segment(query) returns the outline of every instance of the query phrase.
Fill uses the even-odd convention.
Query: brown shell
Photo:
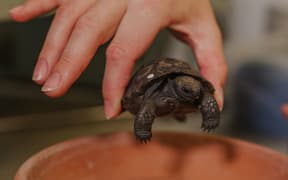
[[[203,87],[212,93],[214,92],[214,89],[210,82],[206,80],[195,70],[192,67],[189,63],[182,61],[170,58],[163,58],[152,62],[153,63],[149,64],[143,66],[135,73],[130,82],[126,90],[126,91],[124,99],[128,98],[128,99],[139,96],[143,95],[148,87],[152,84],[157,80],[163,79],[168,77],[172,75],[188,75],[198,79],[202,81]]]

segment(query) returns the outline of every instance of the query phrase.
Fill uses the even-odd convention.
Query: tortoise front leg
[[[134,126],[134,131],[136,138],[142,142],[142,143],[146,143],[151,140],[152,135],[152,131],[151,133],[152,126],[155,116],[155,106],[151,103],[145,103],[141,108],[137,114],[135,119]]]
[[[220,122],[220,111],[217,103],[214,97],[211,93],[205,92],[203,96],[201,104],[199,108],[202,114],[202,117],[203,119],[201,128],[205,131],[209,131],[208,132],[218,127],[218,126]]]

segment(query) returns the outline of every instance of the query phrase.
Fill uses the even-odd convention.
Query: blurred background
[[[34,66],[53,16],[45,16],[26,23],[15,23],[10,20],[7,14],[8,10],[23,1],[19,0],[1,0],[0,5],[0,136],[0,179],[11,179],[17,169],[23,161],[43,148],[64,140],[80,136],[119,131],[132,131],[132,117],[127,113],[120,116],[117,120],[105,121],[103,113],[101,87],[105,58],[105,45],[98,51],[89,67],[66,96],[56,99],[51,99],[43,95],[40,91],[40,87],[34,84],[31,79]],[[224,37],[224,48],[229,71],[228,79],[225,91],[225,106],[222,116],[222,123],[216,134],[239,138],[266,146],[282,153],[288,153],[288,122],[282,116],[280,108],[283,103],[288,102],[288,65],[287,61],[288,55],[288,0],[217,0],[213,1],[215,12]],[[137,65],[161,56],[169,56],[194,62],[193,54],[187,46],[177,40],[164,30],[159,35],[153,44]],[[155,123],[154,130],[184,131],[194,133],[201,133],[200,128],[201,118],[199,114],[193,114],[185,124],[180,124],[171,119],[161,119]]]

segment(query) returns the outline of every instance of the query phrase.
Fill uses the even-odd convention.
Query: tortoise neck
[[[162,91],[163,93],[164,94],[169,97],[176,97],[174,98],[178,97],[177,93],[175,89],[174,82],[172,79],[168,79],[166,85],[163,89]]]

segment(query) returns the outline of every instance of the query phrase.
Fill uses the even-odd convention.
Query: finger
[[[198,65],[201,74],[209,81],[210,81],[215,88],[215,93],[214,95],[216,99],[220,109],[222,110],[224,101],[223,88],[226,78],[227,71],[227,67],[225,63],[222,45],[222,39],[220,31],[215,19],[211,5],[209,1],[201,1],[202,5],[199,5],[200,8],[196,8],[193,12],[191,16],[187,16],[184,20],[181,20],[177,23],[170,24],[170,28],[177,33],[176,36],[190,45],[194,52]]]
[[[223,87],[226,79],[227,73],[227,67],[225,63],[224,58],[223,51],[221,43],[219,43],[220,39],[220,37],[211,37],[207,36],[200,42],[199,40],[199,44],[195,44],[194,49],[195,54],[201,74],[209,81],[211,82],[215,89],[215,94],[214,94],[220,109],[221,111],[223,108],[224,100],[224,96]]]
[[[38,61],[35,68],[32,79],[39,84],[43,84],[47,79],[52,69],[58,60],[70,36],[74,26],[78,18],[82,15],[90,8],[94,1],[95,0],[87,0],[83,1],[75,0],[68,0],[65,4],[61,5],[57,11],[53,21],[51,25],[44,44],[39,56]]]
[[[190,45],[194,52],[200,72],[209,82],[211,82],[215,89],[215,93],[214,95],[221,111],[223,109],[224,99],[223,86],[224,86],[227,74],[227,68],[224,57],[222,43],[222,39],[220,31],[215,21],[212,17],[207,20],[203,20],[204,23],[197,24],[192,27],[185,27],[183,31],[186,32],[184,36],[180,34],[180,38],[185,41]]]
[[[284,117],[288,119],[288,104],[284,104],[281,109],[284,116]]]
[[[86,12],[77,22],[69,40],[59,60],[53,69],[51,74],[47,80],[41,90],[51,97],[55,97],[63,95],[86,67],[95,53],[98,47],[111,38],[114,33],[117,26],[121,18],[125,11],[124,1],[117,3],[112,3],[107,0],[105,1],[99,1]]]
[[[36,17],[40,15],[42,15],[51,11],[59,5],[59,3],[58,5],[59,0],[29,0],[25,2],[25,3],[14,8],[9,11],[11,17],[16,21],[20,22],[24,22]]]
[[[142,8],[134,8],[128,9],[121,23],[115,36],[107,50],[106,54],[107,58],[105,71],[103,85],[103,93],[104,97],[105,111],[107,119],[113,118],[118,115],[121,110],[121,99],[124,93],[126,87],[130,78],[131,73],[135,62],[144,52],[152,42],[155,37],[165,22],[164,22],[160,16],[155,14],[156,11],[150,11],[148,9]]]

